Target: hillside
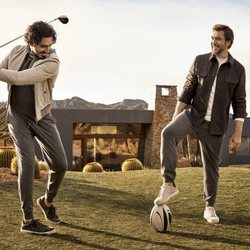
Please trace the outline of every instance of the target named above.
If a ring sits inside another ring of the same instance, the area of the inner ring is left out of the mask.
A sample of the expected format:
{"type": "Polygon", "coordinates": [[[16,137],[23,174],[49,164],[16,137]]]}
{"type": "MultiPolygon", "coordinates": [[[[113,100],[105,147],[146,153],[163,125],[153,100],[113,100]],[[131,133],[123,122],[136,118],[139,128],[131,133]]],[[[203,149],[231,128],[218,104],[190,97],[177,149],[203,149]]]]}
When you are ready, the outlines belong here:
{"type": "MultiPolygon", "coordinates": [[[[146,110],[148,109],[148,105],[144,100],[136,99],[124,99],[123,101],[107,105],[105,104],[90,102],[87,101],[78,97],[71,97],[73,98],[69,98],[62,100],[53,100],[52,107],[52,108],[57,109],[57,108],[64,109],[106,109],[127,110],[146,110]]],[[[0,109],[2,109],[6,108],[7,102],[0,102],[0,109]]]]}
{"type": "Polygon", "coordinates": [[[147,110],[148,106],[148,105],[144,100],[136,99],[137,100],[131,99],[124,99],[123,101],[111,104],[106,105],[106,104],[97,103],[89,102],[85,100],[78,97],[73,97],[69,99],[59,100],[55,100],[54,99],[52,108],[56,108],[77,109],[103,109],[130,110],[147,110]]]}

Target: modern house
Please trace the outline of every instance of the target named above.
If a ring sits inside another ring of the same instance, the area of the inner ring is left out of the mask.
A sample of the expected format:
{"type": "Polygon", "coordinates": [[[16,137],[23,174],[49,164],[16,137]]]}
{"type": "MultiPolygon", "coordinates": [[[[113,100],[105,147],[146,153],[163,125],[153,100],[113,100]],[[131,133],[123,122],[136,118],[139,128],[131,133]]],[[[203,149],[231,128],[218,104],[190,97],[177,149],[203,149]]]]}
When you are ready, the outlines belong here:
{"type": "MultiPolygon", "coordinates": [[[[126,159],[131,158],[138,158],[146,167],[153,168],[159,168],[160,164],[159,152],[160,148],[160,137],[161,131],[171,120],[177,100],[177,86],[167,85],[156,85],[155,110],[103,110],[81,109],[53,109],[52,112],[57,121],[57,126],[61,136],[66,152],[69,164],[69,170],[80,170],[89,162],[97,161],[103,165],[104,169],[109,170],[120,170],[122,162],[126,159]]],[[[221,165],[226,166],[236,164],[250,164],[250,118],[246,118],[242,138],[242,144],[239,150],[234,154],[230,154],[228,148],[228,142],[233,129],[233,121],[230,117],[229,126],[224,141],[222,152],[222,160],[221,165]]],[[[199,147],[197,139],[195,135],[190,135],[178,144],[178,148],[179,156],[193,157],[193,160],[199,158],[199,147]]],[[[7,143],[7,137],[2,136],[2,144],[0,136],[0,145],[7,143]]]]}

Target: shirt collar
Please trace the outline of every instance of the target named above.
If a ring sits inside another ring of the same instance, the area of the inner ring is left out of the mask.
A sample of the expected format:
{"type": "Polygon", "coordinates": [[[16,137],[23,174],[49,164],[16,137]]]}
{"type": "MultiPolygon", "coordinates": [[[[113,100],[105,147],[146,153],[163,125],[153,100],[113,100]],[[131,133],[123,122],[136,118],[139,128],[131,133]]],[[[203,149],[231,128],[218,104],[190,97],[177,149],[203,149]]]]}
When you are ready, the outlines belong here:
{"type": "Polygon", "coordinates": [[[33,59],[38,59],[38,57],[35,57],[37,56],[33,54],[31,50],[29,45],[27,45],[26,48],[26,52],[29,56],[30,57],[33,59]]]}
{"type": "MultiPolygon", "coordinates": [[[[38,60],[42,58],[37,57],[34,53],[33,54],[29,45],[27,45],[26,48],[26,53],[30,55],[29,56],[33,59],[34,59],[38,60]]],[[[50,56],[50,54],[55,52],[55,49],[50,49],[49,53],[46,58],[50,56]]]]}
{"type": "MultiPolygon", "coordinates": [[[[232,65],[234,61],[234,59],[230,53],[228,51],[228,61],[227,59],[226,63],[230,63],[232,65]]],[[[216,59],[217,60],[215,55],[211,53],[210,54],[209,61],[215,60],[216,59]]]]}

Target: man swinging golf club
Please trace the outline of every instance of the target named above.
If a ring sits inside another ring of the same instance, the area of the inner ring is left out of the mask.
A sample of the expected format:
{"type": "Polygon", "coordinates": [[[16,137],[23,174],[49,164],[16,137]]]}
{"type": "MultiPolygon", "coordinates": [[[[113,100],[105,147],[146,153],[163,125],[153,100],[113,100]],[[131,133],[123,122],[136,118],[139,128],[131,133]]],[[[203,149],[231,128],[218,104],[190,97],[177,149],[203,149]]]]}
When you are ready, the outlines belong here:
{"type": "Polygon", "coordinates": [[[55,232],[55,228],[43,224],[38,220],[34,218],[33,211],[33,185],[35,158],[34,138],[36,139],[40,146],[45,160],[50,167],[47,188],[44,195],[36,200],[47,220],[57,224],[61,222],[57,214],[53,201],[56,196],[65,174],[68,165],[65,153],[56,125],[54,117],[51,114],[52,90],[55,84],[59,69],[59,60],[54,49],[51,48],[56,41],[57,37],[55,30],[50,24],[42,21],[37,21],[28,27],[24,36],[27,46],[21,45],[15,46],[0,64],[0,81],[7,82],[9,93],[7,119],[9,131],[15,146],[18,164],[18,188],[23,216],[23,218],[20,231],[25,233],[46,234],[51,234],[55,232]]]}

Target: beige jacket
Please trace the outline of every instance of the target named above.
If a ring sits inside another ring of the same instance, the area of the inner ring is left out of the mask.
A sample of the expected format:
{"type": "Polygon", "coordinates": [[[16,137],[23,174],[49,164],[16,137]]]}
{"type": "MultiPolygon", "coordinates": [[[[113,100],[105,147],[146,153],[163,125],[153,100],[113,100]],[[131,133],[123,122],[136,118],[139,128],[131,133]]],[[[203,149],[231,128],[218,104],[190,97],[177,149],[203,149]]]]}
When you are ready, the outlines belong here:
{"type": "Polygon", "coordinates": [[[8,103],[10,103],[11,91],[11,85],[34,85],[35,106],[36,116],[36,122],[42,118],[50,112],[52,100],[52,90],[54,86],[59,70],[59,66],[60,62],[55,52],[53,50],[50,54],[46,59],[39,59],[35,61],[31,68],[22,71],[18,71],[27,53],[29,46],[18,45],[7,55],[0,65],[0,81],[8,82],[9,94],[8,103]]]}

